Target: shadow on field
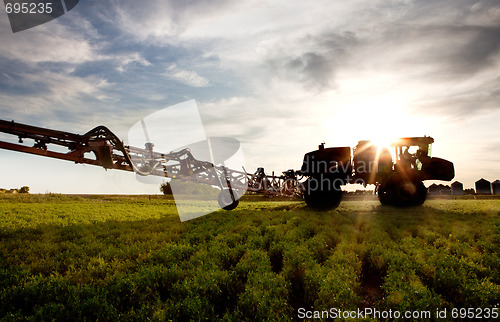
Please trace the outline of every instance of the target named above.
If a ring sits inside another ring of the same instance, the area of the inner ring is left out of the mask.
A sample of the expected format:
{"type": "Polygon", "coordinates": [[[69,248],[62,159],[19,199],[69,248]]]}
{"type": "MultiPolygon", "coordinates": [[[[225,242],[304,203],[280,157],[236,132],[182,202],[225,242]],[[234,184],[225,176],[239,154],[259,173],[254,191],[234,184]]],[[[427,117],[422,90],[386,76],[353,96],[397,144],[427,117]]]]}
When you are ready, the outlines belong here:
{"type": "MultiPolygon", "coordinates": [[[[498,264],[498,245],[490,242],[498,239],[498,235],[490,227],[494,226],[496,210],[492,206],[487,207],[476,204],[453,204],[429,203],[419,207],[400,208],[378,205],[367,211],[356,211],[347,214],[354,217],[355,227],[371,225],[371,237],[375,244],[388,245],[376,250],[370,249],[363,259],[359,293],[364,307],[372,307],[380,301],[385,293],[386,301],[399,303],[399,298],[403,293],[409,299],[418,300],[419,296],[436,306],[452,303],[457,307],[491,305],[498,293],[499,274],[497,270],[490,270],[498,264]],[[406,287],[410,288],[406,291],[401,291],[406,287]]],[[[358,238],[358,242],[365,244],[366,240],[358,238]]]]}
{"type": "Polygon", "coordinates": [[[445,211],[426,205],[416,207],[400,208],[381,205],[374,206],[370,214],[375,224],[379,226],[385,231],[387,232],[392,240],[397,241],[405,237],[411,237],[415,238],[418,234],[418,230],[422,228],[434,225],[441,225],[443,220],[446,218],[451,218],[455,221],[466,221],[470,220],[470,217],[465,216],[459,212],[445,211]]]}
{"type": "Polygon", "coordinates": [[[376,267],[371,263],[370,259],[365,256],[362,262],[360,284],[360,289],[358,293],[361,299],[361,306],[364,308],[374,308],[383,297],[384,293],[382,287],[386,273],[386,268],[381,269],[376,267]]]}
{"type": "MultiPolygon", "coordinates": [[[[383,289],[388,275],[388,264],[402,266],[400,274],[407,274],[405,267],[412,264],[407,263],[417,260],[412,256],[424,256],[422,245],[426,245],[427,252],[433,249],[441,247],[442,243],[448,243],[449,238],[455,238],[453,230],[464,231],[470,229],[471,215],[465,213],[458,208],[446,210],[435,207],[431,203],[420,207],[400,208],[382,205],[350,204],[339,210],[339,215],[350,219],[353,230],[351,234],[357,245],[370,245],[361,257],[361,270],[359,282],[359,288],[357,293],[361,300],[360,307],[375,307],[384,300],[384,296],[392,295],[383,289]],[[381,245],[390,245],[395,249],[388,252],[387,246],[381,245]],[[404,243],[406,248],[401,248],[404,243]]],[[[460,289],[447,287],[445,283],[435,281],[435,272],[432,266],[421,266],[416,268],[415,272],[420,280],[428,289],[438,294],[449,303],[460,303],[464,304],[467,297],[460,289]]],[[[474,240],[478,239],[480,233],[472,233],[474,240]]],[[[479,211],[475,218],[479,219],[483,217],[479,211]]],[[[391,293],[395,296],[399,293],[391,293]]],[[[461,245],[457,245],[459,250],[461,245]]]]}

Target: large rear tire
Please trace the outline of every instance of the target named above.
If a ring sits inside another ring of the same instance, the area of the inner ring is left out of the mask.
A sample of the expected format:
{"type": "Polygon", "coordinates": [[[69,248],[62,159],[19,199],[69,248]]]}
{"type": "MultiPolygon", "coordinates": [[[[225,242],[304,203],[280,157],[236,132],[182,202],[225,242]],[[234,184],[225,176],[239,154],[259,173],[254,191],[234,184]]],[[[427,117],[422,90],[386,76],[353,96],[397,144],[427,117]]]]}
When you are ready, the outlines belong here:
{"type": "Polygon", "coordinates": [[[338,207],[341,201],[342,197],[342,190],[338,187],[334,187],[330,184],[324,185],[326,186],[321,186],[319,179],[314,178],[310,178],[305,182],[304,191],[304,199],[307,205],[312,208],[319,210],[330,210],[334,209],[338,207]]]}
{"type": "Polygon", "coordinates": [[[427,189],[421,180],[417,184],[417,198],[416,196],[414,205],[417,206],[419,206],[423,204],[425,202],[427,195],[427,189]]]}
{"type": "Polygon", "coordinates": [[[392,203],[392,199],[391,190],[389,189],[387,184],[383,184],[378,187],[378,198],[381,204],[384,205],[391,205],[392,203]]]}

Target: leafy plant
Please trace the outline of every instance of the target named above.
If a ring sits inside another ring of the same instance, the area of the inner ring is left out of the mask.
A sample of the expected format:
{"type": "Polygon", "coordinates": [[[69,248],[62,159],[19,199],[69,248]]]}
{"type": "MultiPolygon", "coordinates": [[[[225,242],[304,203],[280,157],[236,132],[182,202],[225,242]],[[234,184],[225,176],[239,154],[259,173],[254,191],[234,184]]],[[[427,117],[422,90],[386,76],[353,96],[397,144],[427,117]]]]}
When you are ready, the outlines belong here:
{"type": "Polygon", "coordinates": [[[180,224],[172,198],[167,196],[86,196],[1,194],[0,199],[0,315],[8,320],[200,320],[289,320],[296,317],[298,308],[323,310],[328,308],[351,309],[369,307],[398,310],[427,310],[463,307],[498,307],[500,295],[500,239],[500,200],[429,200],[420,208],[400,209],[380,206],[376,201],[345,201],[333,212],[312,212],[299,201],[270,200],[257,196],[244,197],[237,209],[230,212],[221,211],[180,224]]]}

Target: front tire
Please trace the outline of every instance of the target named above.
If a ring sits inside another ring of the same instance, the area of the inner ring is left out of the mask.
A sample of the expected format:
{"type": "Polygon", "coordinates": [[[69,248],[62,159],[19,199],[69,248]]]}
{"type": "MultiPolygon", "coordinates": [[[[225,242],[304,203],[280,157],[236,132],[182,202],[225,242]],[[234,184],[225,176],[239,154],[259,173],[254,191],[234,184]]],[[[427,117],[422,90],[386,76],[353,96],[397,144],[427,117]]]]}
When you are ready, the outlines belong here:
{"type": "Polygon", "coordinates": [[[342,190],[338,187],[334,187],[330,184],[327,184],[327,186],[321,186],[319,180],[315,178],[310,178],[306,180],[304,188],[304,199],[307,205],[312,208],[319,210],[330,210],[334,209],[338,207],[341,201],[342,195],[342,190]]]}

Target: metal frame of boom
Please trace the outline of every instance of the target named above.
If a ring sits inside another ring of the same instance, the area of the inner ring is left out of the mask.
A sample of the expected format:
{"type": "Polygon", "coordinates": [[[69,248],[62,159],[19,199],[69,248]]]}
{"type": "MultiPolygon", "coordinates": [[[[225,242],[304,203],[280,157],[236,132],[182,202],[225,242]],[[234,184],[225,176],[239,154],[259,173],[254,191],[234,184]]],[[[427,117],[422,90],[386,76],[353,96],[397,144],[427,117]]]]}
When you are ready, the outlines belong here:
{"type": "Polygon", "coordinates": [[[196,182],[219,187],[223,189],[239,189],[268,194],[277,195],[296,196],[300,194],[300,185],[297,173],[292,170],[287,171],[281,176],[258,174],[251,174],[244,171],[239,171],[222,166],[216,166],[210,162],[198,160],[193,156],[188,148],[175,152],[165,153],[160,153],[153,150],[153,145],[147,142],[145,148],[125,146],[119,138],[105,126],[98,126],[82,135],[23,124],[12,121],[0,120],[0,131],[18,138],[18,143],[13,143],[0,140],[0,148],[10,150],[42,156],[98,166],[108,169],[114,169],[135,172],[142,176],[150,175],[196,182]],[[69,150],[65,153],[53,150],[53,146],[65,147],[69,150]],[[31,147],[25,143],[26,139],[35,141],[31,147]]]}

